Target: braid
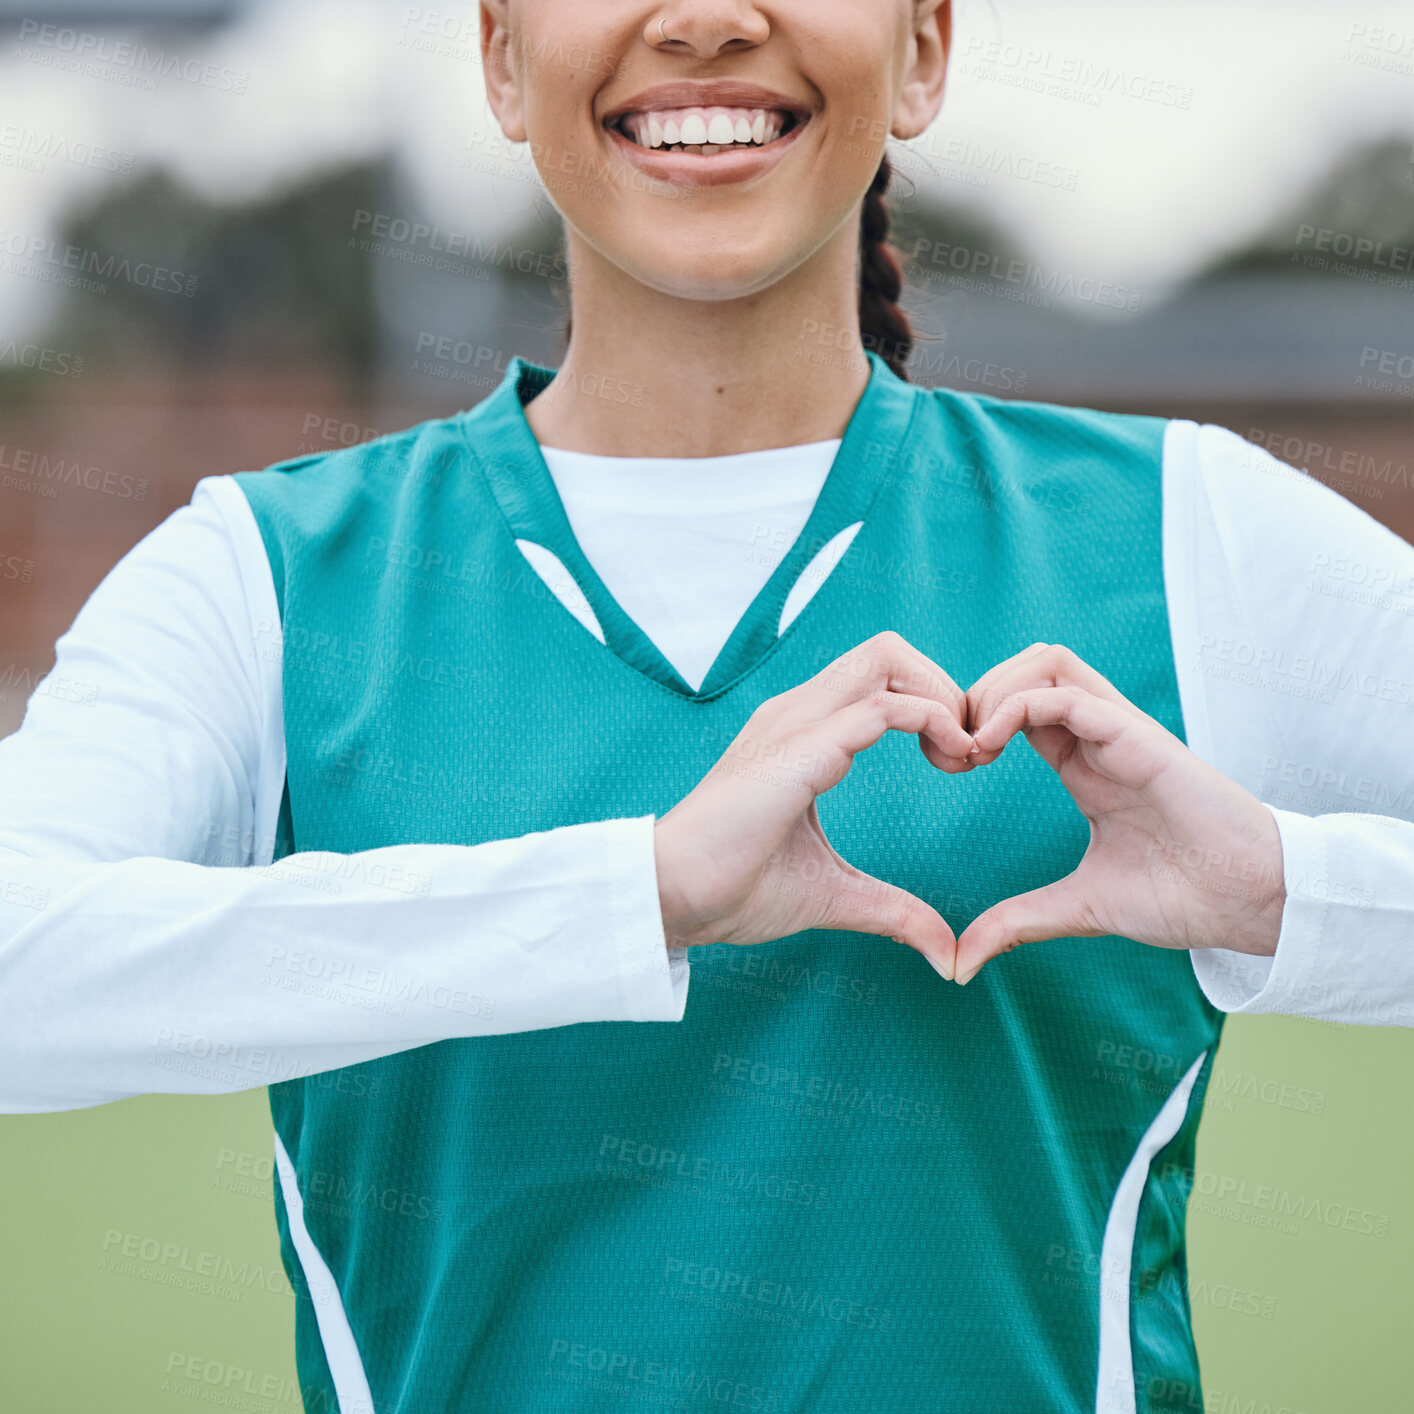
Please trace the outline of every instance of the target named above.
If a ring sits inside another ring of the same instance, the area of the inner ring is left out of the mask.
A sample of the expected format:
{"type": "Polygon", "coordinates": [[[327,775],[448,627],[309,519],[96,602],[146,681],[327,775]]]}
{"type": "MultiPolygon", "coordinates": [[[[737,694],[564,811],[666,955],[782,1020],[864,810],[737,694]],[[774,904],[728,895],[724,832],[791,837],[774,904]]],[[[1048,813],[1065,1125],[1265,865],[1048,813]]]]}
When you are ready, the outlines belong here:
{"type": "Polygon", "coordinates": [[[890,218],[884,198],[892,177],[891,163],[886,153],[863,201],[860,235],[861,268],[859,310],[863,347],[876,352],[899,378],[907,379],[907,365],[913,348],[914,336],[909,320],[897,302],[902,290],[902,270],[897,251],[888,241],[890,218]]]}

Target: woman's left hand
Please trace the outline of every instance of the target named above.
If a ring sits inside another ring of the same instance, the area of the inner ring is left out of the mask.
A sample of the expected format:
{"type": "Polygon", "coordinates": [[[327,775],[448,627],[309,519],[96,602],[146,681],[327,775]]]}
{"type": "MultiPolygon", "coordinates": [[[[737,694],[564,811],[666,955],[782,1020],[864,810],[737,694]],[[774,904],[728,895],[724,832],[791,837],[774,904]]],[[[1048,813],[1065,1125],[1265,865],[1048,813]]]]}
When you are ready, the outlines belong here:
{"type": "Polygon", "coordinates": [[[1177,737],[1130,702],[1104,677],[1064,646],[1036,644],[991,669],[967,691],[967,723],[980,749],[969,759],[982,767],[995,760],[1018,729],[1054,771],[1091,825],[1091,841],[1076,870],[1053,884],[1003,900],[977,917],[958,939],[956,979],[965,984],[990,958],[1024,943],[1062,937],[1121,935],[1155,946],[1187,949],[1215,947],[1270,957],[1276,950],[1285,896],[1280,838],[1272,815],[1256,797],[1189,750],[1177,737]]]}

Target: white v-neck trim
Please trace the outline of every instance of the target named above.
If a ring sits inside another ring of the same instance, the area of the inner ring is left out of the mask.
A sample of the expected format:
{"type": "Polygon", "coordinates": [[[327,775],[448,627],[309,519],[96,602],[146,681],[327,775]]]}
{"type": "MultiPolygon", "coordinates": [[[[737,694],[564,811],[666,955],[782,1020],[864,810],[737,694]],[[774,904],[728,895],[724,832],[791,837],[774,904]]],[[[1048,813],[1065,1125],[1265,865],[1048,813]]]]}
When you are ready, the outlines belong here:
{"type": "Polygon", "coordinates": [[[614,457],[541,447],[542,454],[580,549],[613,598],[693,690],[698,690],[725,643],[805,526],[837,456],[842,438],[808,444],[704,458],[614,457]]]}

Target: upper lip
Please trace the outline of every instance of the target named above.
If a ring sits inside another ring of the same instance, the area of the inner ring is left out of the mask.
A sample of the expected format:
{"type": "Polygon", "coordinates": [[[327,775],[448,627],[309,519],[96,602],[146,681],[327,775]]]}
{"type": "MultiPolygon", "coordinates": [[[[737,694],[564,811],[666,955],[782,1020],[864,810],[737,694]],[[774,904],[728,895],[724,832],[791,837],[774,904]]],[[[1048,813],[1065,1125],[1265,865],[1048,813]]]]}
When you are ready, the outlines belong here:
{"type": "Polygon", "coordinates": [[[759,85],[733,80],[683,81],[655,85],[619,104],[604,114],[602,122],[611,123],[627,114],[657,109],[717,106],[755,108],[786,111],[803,121],[809,117],[811,110],[808,104],[759,85]]]}

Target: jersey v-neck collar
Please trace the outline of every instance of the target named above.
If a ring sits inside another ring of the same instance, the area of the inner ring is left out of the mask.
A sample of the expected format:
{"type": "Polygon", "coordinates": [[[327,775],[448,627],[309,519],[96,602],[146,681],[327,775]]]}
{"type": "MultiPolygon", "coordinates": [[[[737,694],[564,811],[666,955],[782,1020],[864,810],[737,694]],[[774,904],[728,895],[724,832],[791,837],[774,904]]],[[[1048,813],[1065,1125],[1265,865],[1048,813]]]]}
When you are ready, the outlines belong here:
{"type": "Polygon", "coordinates": [[[869,351],[871,377],[854,410],[819,495],[801,531],[728,636],[698,690],[694,691],[608,591],[579,545],[539,445],[525,417],[524,406],[550,383],[556,371],[513,357],[497,390],[461,418],[467,444],[506,520],[513,538],[537,543],[557,556],[586,597],[603,631],[606,648],[644,676],[685,698],[705,700],[721,695],[758,665],[775,644],[782,610],[790,590],[816,553],[844,528],[866,519],[885,478],[878,470],[895,466],[916,406],[917,390],[896,376],[878,356],[869,351]]]}

